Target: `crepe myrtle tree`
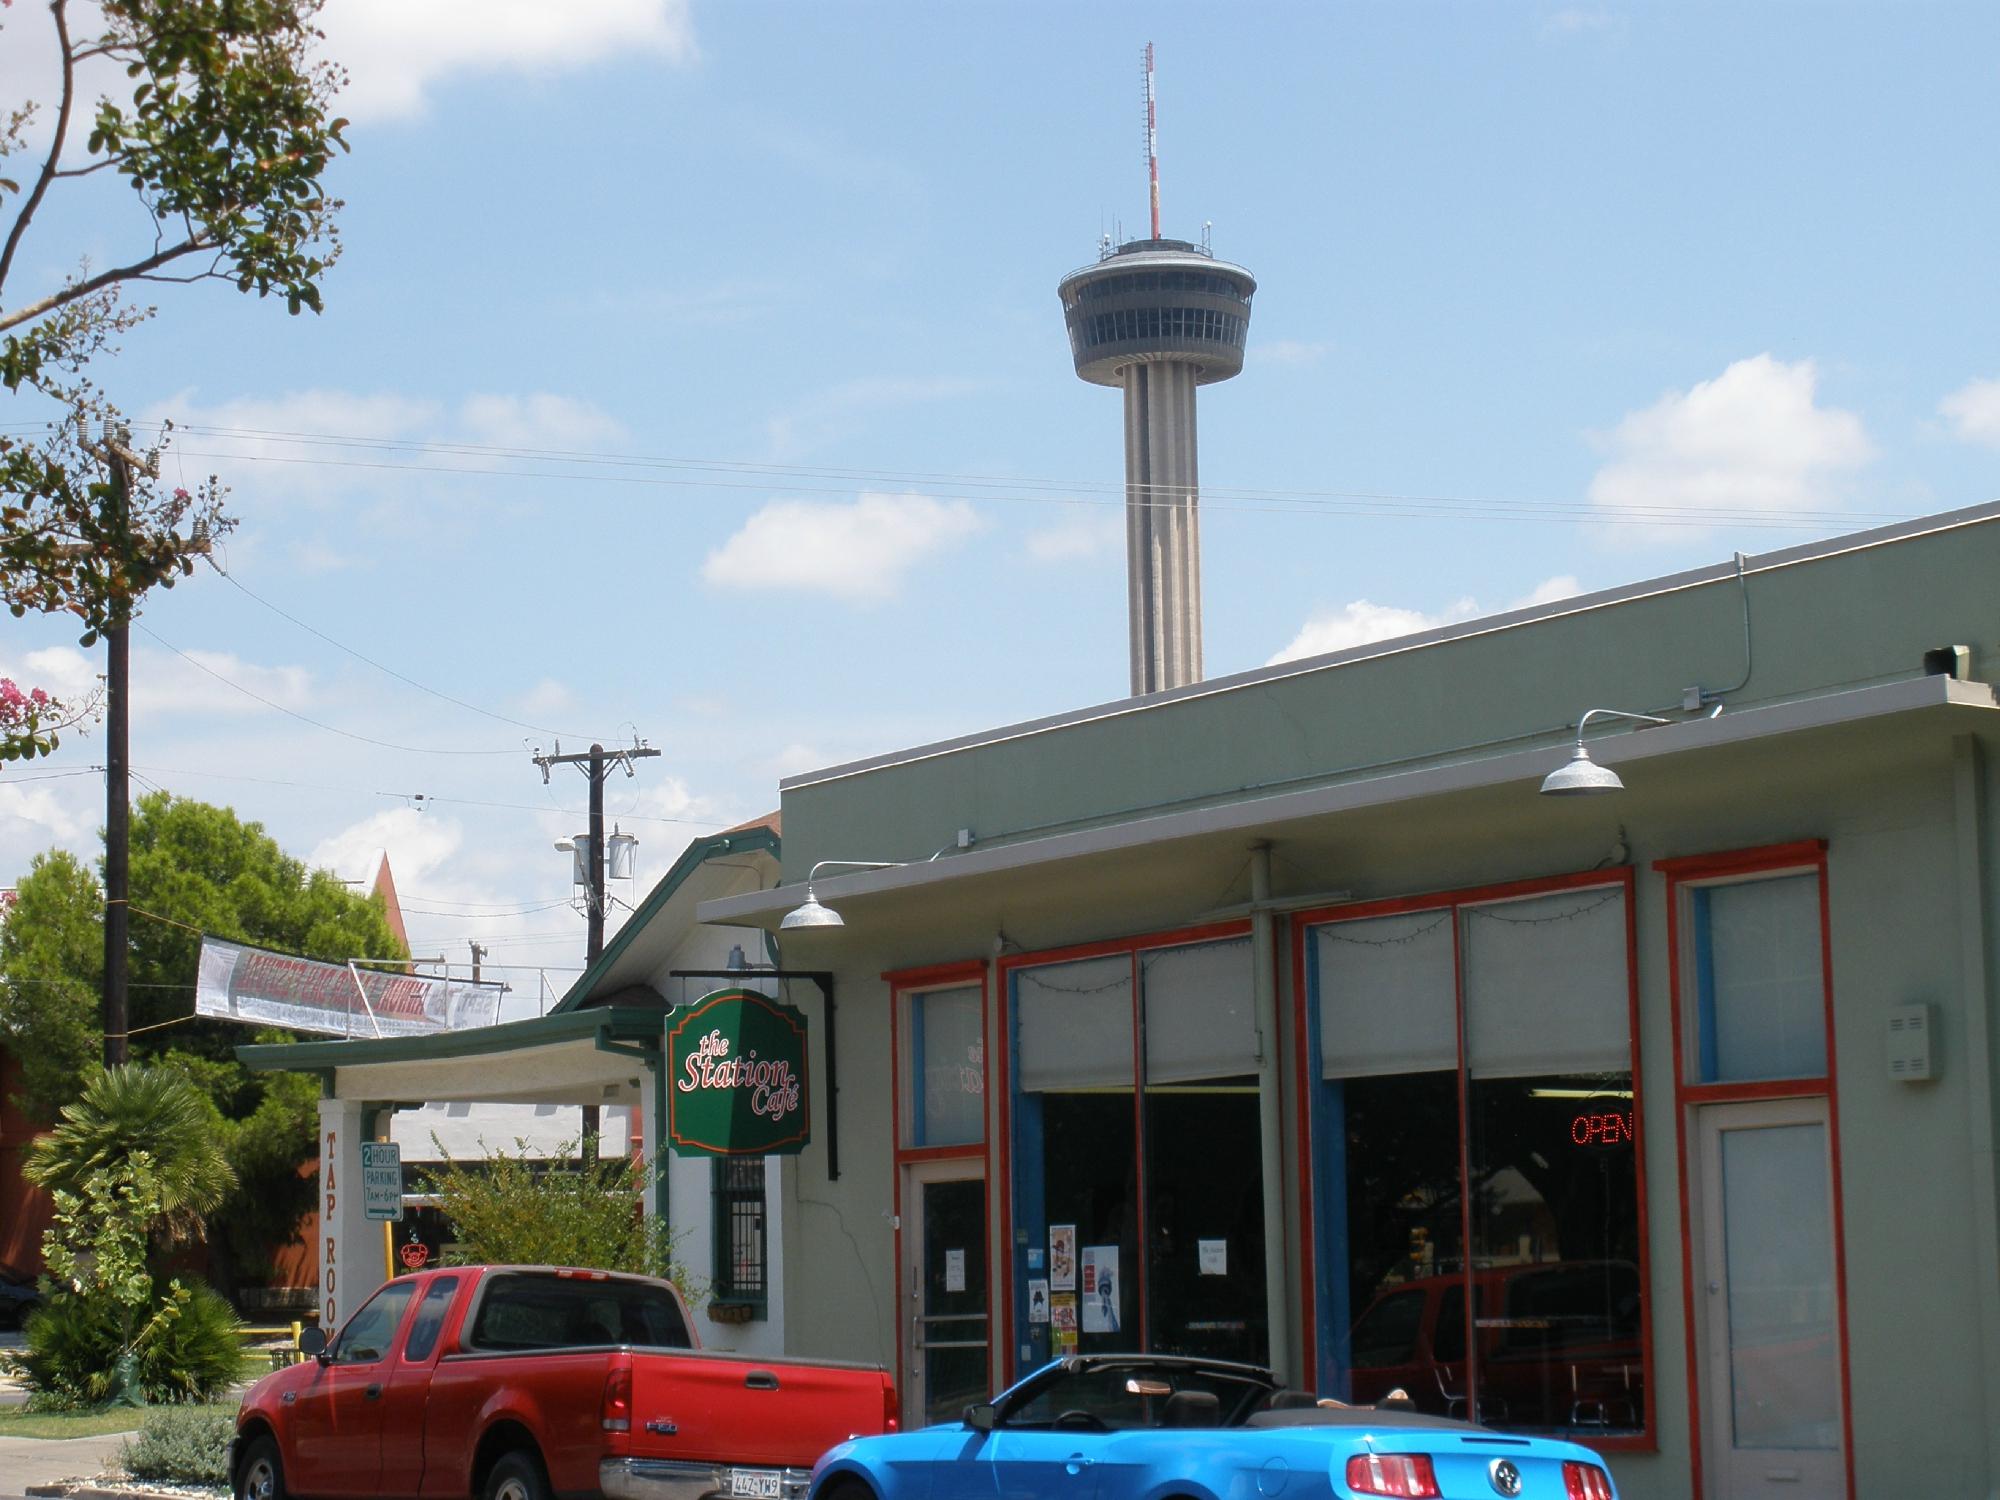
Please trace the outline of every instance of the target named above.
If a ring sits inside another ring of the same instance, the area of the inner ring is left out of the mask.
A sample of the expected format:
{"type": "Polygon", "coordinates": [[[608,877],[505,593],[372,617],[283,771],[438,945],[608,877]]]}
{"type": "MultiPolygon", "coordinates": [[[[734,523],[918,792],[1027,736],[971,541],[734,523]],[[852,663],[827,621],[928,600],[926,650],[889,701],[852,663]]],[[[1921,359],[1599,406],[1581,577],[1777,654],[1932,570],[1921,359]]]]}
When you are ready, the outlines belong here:
{"type": "Polygon", "coordinates": [[[155,311],[123,300],[135,284],[224,280],[246,293],[282,298],[290,311],[321,310],[320,280],[337,255],[336,211],[322,181],[347,125],[330,111],[341,71],[314,56],[320,0],[99,0],[91,7],[54,0],[40,6],[0,0],[10,23],[24,27],[31,9],[45,9],[52,24],[47,59],[53,98],[0,109],[0,383],[17,396],[37,392],[55,405],[46,438],[32,443],[0,432],[0,597],[18,617],[29,610],[76,615],[86,644],[127,619],[143,594],[185,576],[227,523],[216,483],[164,488],[154,480],[158,450],[131,455],[118,412],[85,369],[155,311]],[[101,267],[84,262],[58,285],[19,286],[23,253],[44,207],[63,192],[90,192],[92,178],[121,179],[131,191],[129,229],[101,267]],[[114,86],[95,93],[90,79],[114,86]]]}

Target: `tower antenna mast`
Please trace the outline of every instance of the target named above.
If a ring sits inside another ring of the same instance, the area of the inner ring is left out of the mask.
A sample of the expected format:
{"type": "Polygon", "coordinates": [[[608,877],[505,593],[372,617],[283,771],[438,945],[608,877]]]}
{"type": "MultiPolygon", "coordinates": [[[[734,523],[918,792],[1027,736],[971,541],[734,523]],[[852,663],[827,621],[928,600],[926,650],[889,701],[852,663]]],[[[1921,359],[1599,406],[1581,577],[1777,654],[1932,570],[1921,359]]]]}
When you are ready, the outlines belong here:
{"type": "Polygon", "coordinates": [[[1157,145],[1156,98],[1154,76],[1154,44],[1148,41],[1144,54],[1145,137],[1149,178],[1151,221],[1151,238],[1157,240],[1161,237],[1160,198],[1157,145]]]}

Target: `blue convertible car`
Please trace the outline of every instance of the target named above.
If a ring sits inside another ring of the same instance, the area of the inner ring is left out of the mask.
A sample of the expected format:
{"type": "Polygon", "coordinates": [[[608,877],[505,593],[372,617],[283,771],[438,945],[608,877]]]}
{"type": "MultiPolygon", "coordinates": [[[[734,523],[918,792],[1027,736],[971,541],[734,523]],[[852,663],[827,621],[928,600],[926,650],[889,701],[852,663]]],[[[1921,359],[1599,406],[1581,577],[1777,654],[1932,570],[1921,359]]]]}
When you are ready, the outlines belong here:
{"type": "Polygon", "coordinates": [[[1436,1497],[1440,1500],[1617,1500],[1608,1472],[1592,1450],[1560,1440],[1505,1433],[1425,1414],[1392,1399],[1372,1408],[1321,1404],[1309,1393],[1278,1389],[1267,1372],[1253,1366],[1163,1356],[1086,1354],[1052,1362],[985,1404],[969,1407],[961,1423],[849,1441],[830,1450],[815,1468],[809,1500],[1325,1500],[1361,1496],[1436,1497]]]}

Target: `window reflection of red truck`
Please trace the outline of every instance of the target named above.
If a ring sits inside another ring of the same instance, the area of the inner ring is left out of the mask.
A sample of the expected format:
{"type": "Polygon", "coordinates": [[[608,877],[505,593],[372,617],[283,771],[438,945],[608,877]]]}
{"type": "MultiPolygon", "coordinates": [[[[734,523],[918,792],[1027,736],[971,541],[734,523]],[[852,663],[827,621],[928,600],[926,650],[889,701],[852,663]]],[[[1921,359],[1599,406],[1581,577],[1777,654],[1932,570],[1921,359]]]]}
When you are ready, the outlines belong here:
{"type": "Polygon", "coordinates": [[[1383,1289],[1355,1321],[1348,1343],[1352,1401],[1372,1404],[1400,1386],[1422,1410],[1519,1428],[1637,1430],[1644,1412],[1640,1287],[1636,1265],[1620,1261],[1572,1261],[1485,1268],[1470,1273],[1477,1295],[1476,1327],[1478,1411],[1467,1405],[1466,1276],[1450,1272],[1383,1289]]]}

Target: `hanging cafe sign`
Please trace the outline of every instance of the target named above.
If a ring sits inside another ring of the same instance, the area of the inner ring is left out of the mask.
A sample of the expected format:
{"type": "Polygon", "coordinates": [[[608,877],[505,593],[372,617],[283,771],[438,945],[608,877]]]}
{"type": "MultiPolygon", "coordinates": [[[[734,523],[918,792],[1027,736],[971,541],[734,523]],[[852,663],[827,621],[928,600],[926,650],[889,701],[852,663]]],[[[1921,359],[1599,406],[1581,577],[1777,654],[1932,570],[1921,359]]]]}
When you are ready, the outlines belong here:
{"type": "Polygon", "coordinates": [[[672,1014],[668,1030],[668,1139],[674,1153],[686,1156],[797,1154],[810,1139],[806,1063],[807,1026],[803,1013],[751,990],[731,989],[713,993],[672,1014]]]}

